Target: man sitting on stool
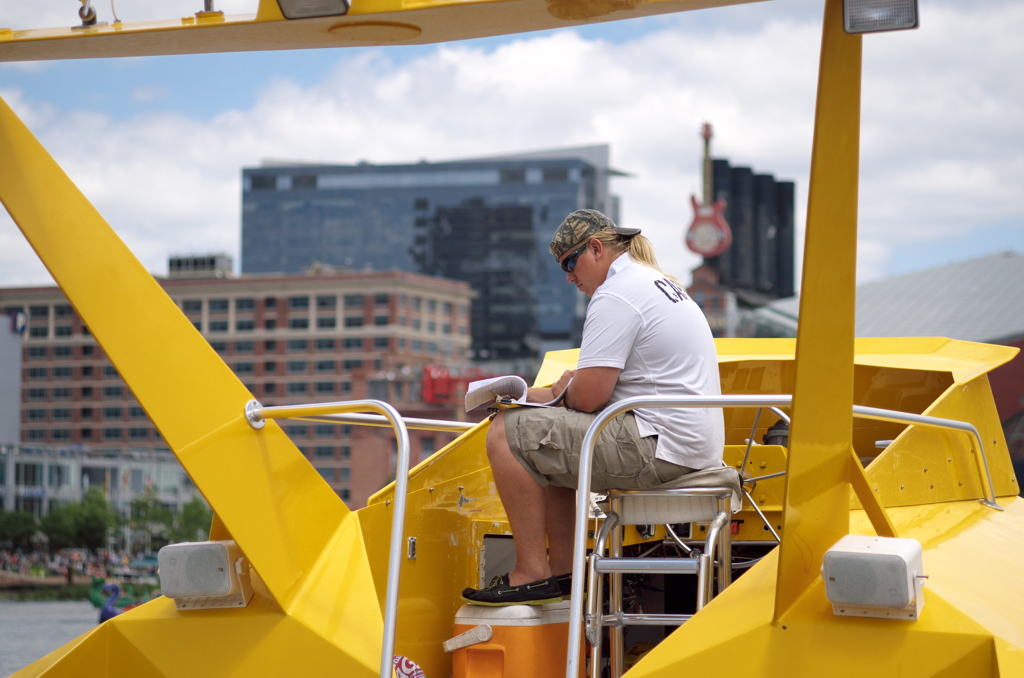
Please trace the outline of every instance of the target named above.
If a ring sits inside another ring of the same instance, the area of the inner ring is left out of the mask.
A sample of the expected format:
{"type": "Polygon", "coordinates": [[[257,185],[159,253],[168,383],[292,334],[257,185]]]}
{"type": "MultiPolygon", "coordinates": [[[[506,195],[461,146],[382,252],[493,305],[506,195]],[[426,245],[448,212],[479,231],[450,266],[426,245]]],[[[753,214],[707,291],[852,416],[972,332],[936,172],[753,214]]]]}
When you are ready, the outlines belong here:
{"type": "MultiPolygon", "coordinates": [[[[567,371],[549,388],[531,388],[527,398],[532,402],[549,402],[565,391],[564,407],[507,409],[495,415],[487,434],[486,447],[496,485],[511,526],[516,550],[516,566],[510,573],[495,578],[486,589],[464,589],[462,600],[481,605],[543,604],[560,601],[571,589],[575,498],[582,441],[598,410],[631,396],[721,395],[717,356],[712,334],[702,311],[671,277],[660,271],[650,242],[636,229],[619,228],[601,212],[579,210],[569,215],[556,231],[550,249],[567,275],[566,279],[590,297],[576,371],[567,371]]],[[[691,472],[720,465],[724,441],[723,414],[719,408],[640,408],[610,420],[595,445],[592,490],[652,488],[691,472]]]]}

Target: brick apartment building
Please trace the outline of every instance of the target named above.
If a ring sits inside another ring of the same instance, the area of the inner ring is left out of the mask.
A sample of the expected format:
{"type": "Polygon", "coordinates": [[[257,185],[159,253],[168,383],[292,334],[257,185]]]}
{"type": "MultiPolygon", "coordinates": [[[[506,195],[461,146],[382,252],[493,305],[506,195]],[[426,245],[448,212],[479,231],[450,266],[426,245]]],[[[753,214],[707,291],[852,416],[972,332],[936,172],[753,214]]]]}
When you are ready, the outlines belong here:
{"type": "MultiPolygon", "coordinates": [[[[170,276],[159,283],[257,399],[266,405],[373,398],[391,402],[404,416],[450,420],[464,418],[456,396],[421,398],[427,366],[438,366],[455,374],[467,363],[470,349],[469,310],[473,293],[467,283],[407,272],[318,272],[302,275],[253,275],[231,278],[228,257],[187,257],[171,259],[170,276]]],[[[19,370],[5,373],[20,375],[20,429],[9,442],[31,447],[85,448],[91,450],[167,450],[165,442],[57,286],[0,289],[0,311],[14,318],[23,313],[19,370]]],[[[280,424],[334,490],[353,508],[364,505],[367,498],[394,476],[394,437],[389,428],[286,421],[280,424]]],[[[410,430],[413,465],[442,447],[453,434],[410,430]]]]}

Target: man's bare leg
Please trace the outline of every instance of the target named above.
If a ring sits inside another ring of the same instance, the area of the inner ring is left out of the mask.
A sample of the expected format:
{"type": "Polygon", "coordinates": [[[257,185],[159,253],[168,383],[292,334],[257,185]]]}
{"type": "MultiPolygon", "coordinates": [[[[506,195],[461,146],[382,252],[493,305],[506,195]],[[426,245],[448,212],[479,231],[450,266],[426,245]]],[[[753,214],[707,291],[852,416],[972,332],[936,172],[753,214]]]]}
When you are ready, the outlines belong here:
{"type": "Polygon", "coordinates": [[[544,490],[546,499],[546,529],[549,545],[549,560],[552,573],[558,575],[571,572],[573,565],[574,533],[576,510],[576,489],[548,485],[544,490]]]}
{"type": "Polygon", "coordinates": [[[515,457],[512,453],[506,437],[503,412],[499,412],[491,423],[486,440],[486,448],[498,491],[510,523],[516,548],[516,568],[509,573],[510,584],[515,586],[551,577],[552,573],[547,557],[545,534],[546,516],[545,491],[515,457]]]}

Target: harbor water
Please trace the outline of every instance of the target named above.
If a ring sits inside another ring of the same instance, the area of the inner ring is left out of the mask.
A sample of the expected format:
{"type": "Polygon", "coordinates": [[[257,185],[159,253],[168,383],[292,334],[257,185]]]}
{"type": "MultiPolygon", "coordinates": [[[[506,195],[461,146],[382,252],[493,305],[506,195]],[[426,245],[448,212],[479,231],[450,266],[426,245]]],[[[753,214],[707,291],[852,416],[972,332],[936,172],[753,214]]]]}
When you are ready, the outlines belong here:
{"type": "Polygon", "coordinates": [[[96,626],[98,622],[99,611],[88,601],[56,601],[32,602],[0,601],[0,676],[8,676],[35,661],[96,626]]]}

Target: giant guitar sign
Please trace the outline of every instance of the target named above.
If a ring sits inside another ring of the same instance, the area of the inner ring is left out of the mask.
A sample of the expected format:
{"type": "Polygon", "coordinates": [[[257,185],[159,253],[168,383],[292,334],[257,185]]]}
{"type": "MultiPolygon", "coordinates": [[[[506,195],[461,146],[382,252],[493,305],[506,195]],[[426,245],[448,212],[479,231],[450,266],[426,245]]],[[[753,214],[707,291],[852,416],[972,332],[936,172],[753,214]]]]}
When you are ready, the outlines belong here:
{"type": "Polygon", "coordinates": [[[694,218],[685,236],[685,243],[690,250],[707,258],[718,256],[727,250],[732,241],[731,231],[724,217],[726,202],[723,198],[712,202],[712,166],[710,154],[710,141],[712,133],[710,124],[704,123],[701,136],[704,140],[703,195],[703,203],[699,202],[696,196],[690,196],[694,211],[694,218]]]}

